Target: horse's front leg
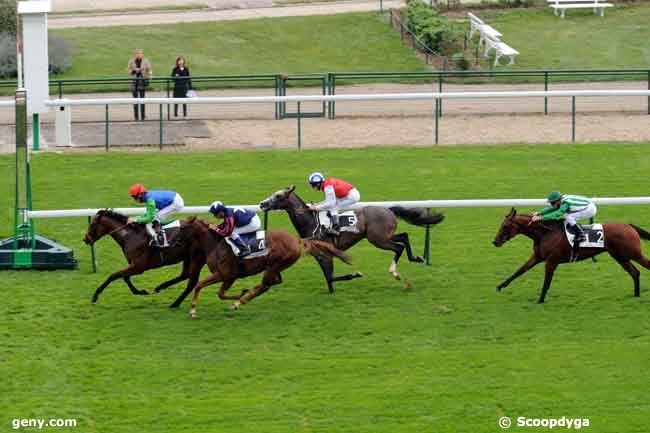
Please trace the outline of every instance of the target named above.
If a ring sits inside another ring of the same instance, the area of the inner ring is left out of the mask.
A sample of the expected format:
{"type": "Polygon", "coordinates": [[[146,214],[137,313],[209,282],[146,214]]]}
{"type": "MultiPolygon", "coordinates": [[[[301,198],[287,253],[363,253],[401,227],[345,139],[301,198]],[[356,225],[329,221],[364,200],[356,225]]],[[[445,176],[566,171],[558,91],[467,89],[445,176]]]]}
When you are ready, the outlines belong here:
{"type": "Polygon", "coordinates": [[[543,259],[539,258],[534,252],[529,258],[526,263],[522,266],[510,277],[497,286],[496,291],[499,292],[504,288],[508,286],[512,281],[526,272],[539,263],[543,261],[543,259]]]}
{"type": "Polygon", "coordinates": [[[96,303],[99,296],[107,286],[115,280],[121,278],[125,278],[134,275],[141,274],[142,270],[137,269],[131,266],[111,274],[96,290],[92,297],[91,302],[96,303]]]}
{"type": "Polygon", "coordinates": [[[544,284],[538,303],[544,303],[546,295],[550,287],[554,273],[559,263],[556,260],[546,261],[545,276],[544,284]]]}
{"type": "Polygon", "coordinates": [[[194,289],[193,297],[191,302],[190,317],[193,319],[197,318],[197,307],[200,294],[200,291],[205,287],[215,283],[221,281],[222,277],[220,273],[218,271],[212,275],[199,283],[194,289]]]}

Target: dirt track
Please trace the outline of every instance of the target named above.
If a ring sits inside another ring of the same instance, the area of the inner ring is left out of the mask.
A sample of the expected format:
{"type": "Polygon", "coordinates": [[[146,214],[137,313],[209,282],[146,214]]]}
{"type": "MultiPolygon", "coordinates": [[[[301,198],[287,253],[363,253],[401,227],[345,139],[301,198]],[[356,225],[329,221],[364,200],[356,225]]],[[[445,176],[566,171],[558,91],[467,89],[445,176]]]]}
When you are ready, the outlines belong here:
{"type": "MultiPolygon", "coordinates": [[[[571,140],[571,98],[556,98],[549,100],[549,115],[543,115],[544,99],[523,98],[481,100],[445,101],[439,131],[440,144],[567,142],[571,140]]],[[[304,147],[331,147],[381,145],[429,145],[433,143],[434,131],[433,107],[429,101],[383,102],[337,102],[337,119],[304,119],[302,123],[302,139],[304,147]]],[[[164,122],[165,144],[188,144],[187,148],[208,149],[294,147],[297,141],[295,119],[273,120],[274,104],[243,104],[222,106],[190,106],[190,121],[164,122]]],[[[578,98],[577,103],[577,120],[576,137],[578,141],[650,140],[650,118],[647,114],[648,100],[644,98],[578,98]]],[[[159,135],[158,106],[150,106],[147,113],[152,122],[140,123],[131,122],[131,107],[112,107],[110,114],[111,121],[110,139],[113,144],[157,144],[159,135]]],[[[74,108],[73,124],[73,142],[83,146],[102,146],[104,142],[104,107],[74,108]]],[[[406,92],[432,91],[432,85],[370,84],[372,85],[337,87],[337,94],[406,92]]],[[[644,89],[647,82],[609,82],[605,83],[554,84],[551,89],[644,89]]],[[[444,91],[539,90],[539,85],[446,85],[444,91]]],[[[272,89],[254,89],[201,92],[202,96],[249,95],[272,94],[272,89]]],[[[48,114],[45,119],[44,133],[46,141],[53,142],[53,114],[48,114]]],[[[13,139],[9,127],[0,128],[0,147],[13,139]]],[[[0,110],[0,124],[13,124],[13,113],[9,110],[0,110]]],[[[320,91],[316,88],[290,89],[290,94],[312,94],[320,91]]],[[[125,96],[125,94],[75,95],[76,98],[125,96]]],[[[303,104],[303,111],[318,111],[320,103],[303,104]]],[[[295,105],[286,108],[295,112],[295,105]]]]}

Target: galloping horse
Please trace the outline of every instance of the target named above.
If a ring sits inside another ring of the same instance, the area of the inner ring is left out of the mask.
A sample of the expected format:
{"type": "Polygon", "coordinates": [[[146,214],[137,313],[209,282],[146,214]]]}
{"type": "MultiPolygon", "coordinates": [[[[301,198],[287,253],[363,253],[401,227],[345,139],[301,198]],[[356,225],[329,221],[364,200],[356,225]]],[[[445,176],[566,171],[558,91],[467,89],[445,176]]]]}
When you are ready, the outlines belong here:
{"type": "MultiPolygon", "coordinates": [[[[410,262],[423,262],[422,257],[413,254],[407,232],[396,234],[397,218],[401,218],[410,224],[421,226],[438,224],[444,219],[444,215],[440,214],[429,215],[424,211],[417,209],[408,209],[400,207],[385,208],[372,206],[364,207],[355,211],[357,232],[344,231],[336,238],[327,235],[321,234],[318,213],[309,209],[305,202],[295,193],[295,185],[278,191],[259,204],[263,211],[282,209],[286,211],[301,238],[316,238],[328,241],[339,249],[344,251],[350,248],[361,240],[367,238],[369,242],[378,248],[395,252],[389,271],[394,278],[399,280],[400,276],[397,270],[397,264],[405,249],[410,262]]],[[[317,260],[325,276],[330,294],[334,291],[332,282],[355,279],[363,275],[358,272],[342,276],[334,277],[333,262],[330,258],[320,256],[317,260]]]]}
{"type": "MultiPolygon", "coordinates": [[[[202,268],[205,263],[205,258],[200,250],[193,251],[189,243],[177,243],[171,247],[162,249],[149,247],[149,237],[143,225],[139,224],[127,224],[128,217],[108,209],[98,211],[93,218],[83,241],[90,246],[106,235],[110,235],[120,246],[129,264],[127,268],[113,273],[98,287],[92,298],[93,303],[97,302],[99,296],[108,285],[115,280],[122,277],[134,295],[148,295],[147,290],[139,290],[131,283],[130,276],[138,275],[147,270],[178,263],[183,261],[183,268],[181,274],[177,277],[161,284],[153,290],[157,293],[163,289],[189,278],[188,288],[192,288],[197,282],[202,268]]],[[[188,223],[181,221],[181,230],[188,223]]]]}
{"type": "MultiPolygon", "coordinates": [[[[188,218],[184,229],[180,234],[181,242],[188,242],[202,250],[212,275],[202,281],[195,286],[189,315],[193,318],[197,318],[197,306],[201,289],[217,282],[222,282],[218,295],[220,299],[235,299],[230,308],[236,309],[265,292],[272,286],[282,283],[281,272],[294,264],[300,258],[301,254],[309,254],[315,257],[328,257],[331,261],[334,256],[346,263],[350,263],[349,258],[341,251],[327,243],[314,240],[305,240],[299,239],[283,230],[271,230],[266,233],[266,242],[267,254],[242,260],[235,255],[225,239],[209,228],[210,224],[198,218],[188,218]],[[264,272],[262,282],[250,290],[244,289],[239,296],[225,294],[237,279],[257,274],[264,272]]],[[[192,289],[190,285],[173,305],[178,306],[192,289]]]]}
{"type": "Polygon", "coordinates": [[[629,273],[634,282],[634,296],[640,296],[639,272],[630,261],[635,261],[644,267],[650,270],[650,260],[643,256],[640,239],[650,240],[650,233],[634,225],[616,222],[603,224],[604,238],[604,248],[579,248],[577,256],[573,256],[573,249],[566,238],[563,224],[557,221],[549,223],[539,222],[531,223],[532,215],[518,215],[513,207],[505,217],[493,242],[496,247],[500,247],[506,242],[519,234],[526,236],[534,241],[533,252],[525,264],[510,277],[497,286],[497,293],[507,286],[515,279],[539,263],[546,262],[544,283],[538,303],[543,303],[550,286],[555,270],[559,264],[588,259],[606,251],[629,273]]]}

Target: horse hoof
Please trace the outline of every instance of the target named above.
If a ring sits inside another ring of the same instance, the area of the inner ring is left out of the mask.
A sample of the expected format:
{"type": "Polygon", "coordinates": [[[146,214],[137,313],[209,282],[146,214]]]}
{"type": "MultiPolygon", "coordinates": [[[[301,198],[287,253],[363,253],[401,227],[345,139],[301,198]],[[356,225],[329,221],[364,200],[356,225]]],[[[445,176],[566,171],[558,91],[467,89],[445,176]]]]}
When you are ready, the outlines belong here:
{"type": "Polygon", "coordinates": [[[358,278],[360,277],[364,277],[364,274],[362,272],[356,271],[358,272],[355,272],[354,276],[358,278]]]}
{"type": "Polygon", "coordinates": [[[98,299],[97,297],[93,297],[91,300],[91,304],[95,305],[96,304],[98,299]]]}
{"type": "Polygon", "coordinates": [[[424,259],[420,256],[416,256],[413,261],[416,262],[423,263],[424,261],[424,259]]]}
{"type": "Polygon", "coordinates": [[[500,293],[502,289],[502,287],[501,286],[497,286],[495,290],[497,292],[495,293],[500,293]]]}
{"type": "Polygon", "coordinates": [[[142,290],[138,292],[138,295],[142,295],[145,296],[149,295],[149,292],[145,290],[142,290]]]}
{"type": "Polygon", "coordinates": [[[391,274],[396,280],[400,280],[401,278],[400,274],[396,272],[391,272],[391,274]]]}
{"type": "Polygon", "coordinates": [[[235,301],[230,307],[231,310],[238,310],[241,305],[241,302],[239,301],[235,301]]]}
{"type": "Polygon", "coordinates": [[[168,308],[173,309],[175,309],[179,307],[181,305],[179,304],[170,304],[168,308]]]}

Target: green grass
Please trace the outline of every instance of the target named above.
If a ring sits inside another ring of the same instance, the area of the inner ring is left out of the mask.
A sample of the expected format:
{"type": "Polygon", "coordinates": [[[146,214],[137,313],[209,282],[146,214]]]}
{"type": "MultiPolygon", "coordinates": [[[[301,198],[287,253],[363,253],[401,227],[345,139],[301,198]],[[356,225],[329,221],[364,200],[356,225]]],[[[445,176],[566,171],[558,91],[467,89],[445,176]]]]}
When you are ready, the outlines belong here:
{"type": "Polygon", "coordinates": [[[63,77],[88,78],[97,77],[126,76],[126,64],[136,48],[141,47],[151,61],[155,76],[168,76],[178,55],[186,56],[193,75],[293,73],[306,73],[322,71],[424,71],[424,65],[401,43],[398,35],[374,13],[352,13],[338,15],[260,19],[226,22],[214,22],[148,26],[138,30],[138,38],[133,37],[133,27],[118,27],[56,30],[52,32],[69,40],[76,48],[73,66],[63,77]]]}
{"type": "Polygon", "coordinates": [[[162,12],[187,11],[201,9],[209,9],[208,5],[204,3],[192,3],[188,4],[175,5],[177,4],[160,5],[148,7],[124,8],[98,9],[86,9],[52,13],[52,16],[57,17],[76,15],[96,15],[107,14],[130,13],[155,12],[162,12]]]}
{"type": "MultiPolygon", "coordinates": [[[[78,271],[0,273],[0,286],[5,299],[0,314],[0,424],[8,431],[13,418],[77,418],[78,428],[58,431],[111,432],[137,431],[158,432],[448,432],[495,433],[499,416],[590,418],[591,433],[646,432],[650,409],[647,394],[650,335],[648,328],[650,273],[642,270],[642,298],[632,298],[632,281],[610,258],[560,267],[545,306],[535,305],[544,269],[536,268],[497,296],[493,287],[523,263],[531,249],[530,241],[518,238],[499,250],[490,244],[507,209],[449,209],[444,223],[433,229],[433,267],[401,262],[401,273],[415,285],[409,292],[386,274],[392,256],[362,243],[351,251],[355,268],[365,273],[366,278],[338,285],[335,295],[328,295],[318,269],[310,258],[284,273],[284,283],[235,313],[215,298],[215,287],[203,290],[198,321],[189,321],[186,302],[178,312],[166,309],[181,289],[177,286],[155,297],[133,297],[121,281],[108,288],[94,307],[88,302],[93,291],[107,275],[125,264],[118,247],[108,238],[98,242],[99,274],[90,273],[88,248],[82,245],[85,218],[37,221],[37,231],[73,248],[82,265],[78,271]]],[[[650,167],[649,144],[603,144],[449,148],[415,148],[179,154],[38,154],[33,156],[34,207],[39,209],[128,206],[127,187],[135,181],[180,191],[189,205],[204,204],[217,199],[239,203],[255,203],[280,187],[293,183],[307,200],[319,198],[304,185],[306,174],[316,169],[351,180],[360,188],[363,200],[455,198],[541,197],[552,189],[602,196],[647,195],[646,175],[650,167]]],[[[645,207],[601,207],[598,220],[624,220],[650,229],[650,215],[645,207]]],[[[178,272],[175,267],[134,278],[137,285],[147,289],[178,272]]],[[[9,175],[0,188],[3,209],[13,205],[13,187],[9,175]]],[[[400,224],[419,249],[423,243],[423,230],[400,224]]],[[[0,219],[0,237],[10,233],[9,211],[0,219]]],[[[272,215],[271,227],[288,226],[284,214],[272,215]]],[[[0,171],[10,174],[13,159],[1,156],[0,171]]],[[[258,279],[236,284],[235,290],[258,279]]]]}
{"type": "MultiPolygon", "coordinates": [[[[521,9],[498,13],[494,16],[486,15],[487,22],[503,34],[502,39],[521,53],[516,59],[516,65],[497,69],[603,69],[640,68],[650,68],[650,46],[646,43],[650,36],[650,6],[646,5],[618,5],[607,9],[604,17],[595,16],[592,10],[568,10],[564,20],[554,16],[550,8],[530,10],[521,9]]],[[[648,78],[641,76],[634,79],[648,78]]]]}

